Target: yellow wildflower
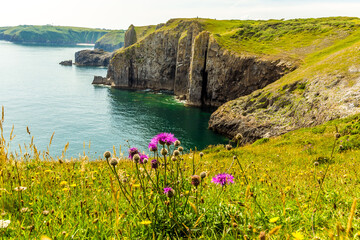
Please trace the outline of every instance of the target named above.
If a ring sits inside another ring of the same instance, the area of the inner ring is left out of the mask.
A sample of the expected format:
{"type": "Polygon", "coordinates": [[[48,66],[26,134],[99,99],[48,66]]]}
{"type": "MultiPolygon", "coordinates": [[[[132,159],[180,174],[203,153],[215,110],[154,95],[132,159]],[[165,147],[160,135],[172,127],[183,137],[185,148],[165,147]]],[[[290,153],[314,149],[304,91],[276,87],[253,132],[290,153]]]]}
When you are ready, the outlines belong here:
{"type": "Polygon", "coordinates": [[[71,184],[70,187],[76,187],[78,185],[74,184],[71,184]]]}
{"type": "Polygon", "coordinates": [[[145,225],[150,225],[152,222],[148,220],[143,220],[145,221],[140,222],[140,224],[145,225]]]}
{"type": "Polygon", "coordinates": [[[279,220],[279,217],[273,217],[275,218],[271,218],[269,221],[270,223],[274,223],[279,220]]]}
{"type": "Polygon", "coordinates": [[[67,185],[67,181],[61,181],[60,183],[60,187],[61,186],[67,185]]]}
{"type": "Polygon", "coordinates": [[[69,191],[69,189],[67,188],[63,188],[62,191],[69,191]]]}
{"type": "Polygon", "coordinates": [[[292,233],[292,237],[293,236],[295,240],[303,240],[304,239],[304,235],[300,232],[295,232],[297,233],[292,233]]]}

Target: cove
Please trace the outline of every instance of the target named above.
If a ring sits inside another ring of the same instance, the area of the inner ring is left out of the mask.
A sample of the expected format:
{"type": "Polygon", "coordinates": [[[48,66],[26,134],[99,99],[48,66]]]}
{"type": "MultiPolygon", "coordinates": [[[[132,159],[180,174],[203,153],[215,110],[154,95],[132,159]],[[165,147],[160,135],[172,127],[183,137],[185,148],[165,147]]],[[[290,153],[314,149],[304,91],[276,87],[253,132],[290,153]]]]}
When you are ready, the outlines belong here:
{"type": "Polygon", "coordinates": [[[196,147],[201,149],[211,144],[226,143],[227,139],[207,129],[209,119],[211,112],[207,109],[188,107],[176,101],[172,95],[156,93],[149,91],[131,91],[91,85],[94,75],[105,76],[107,69],[95,67],[70,67],[58,65],[60,61],[74,59],[74,53],[85,48],[80,46],[72,47],[39,46],[29,45],[20,45],[0,40],[0,105],[5,106],[4,138],[8,140],[13,124],[15,137],[10,145],[10,151],[18,151],[20,145],[29,144],[33,135],[36,147],[40,150],[46,150],[52,133],[55,132],[49,155],[56,156],[61,155],[65,143],[70,142],[66,157],[76,157],[84,152],[93,157],[98,157],[105,151],[121,145],[123,153],[127,151],[128,146],[139,148],[143,151],[147,151],[147,144],[153,136],[160,132],[171,132],[181,141],[186,150],[196,147]],[[25,131],[28,125],[31,136],[25,131]]]}

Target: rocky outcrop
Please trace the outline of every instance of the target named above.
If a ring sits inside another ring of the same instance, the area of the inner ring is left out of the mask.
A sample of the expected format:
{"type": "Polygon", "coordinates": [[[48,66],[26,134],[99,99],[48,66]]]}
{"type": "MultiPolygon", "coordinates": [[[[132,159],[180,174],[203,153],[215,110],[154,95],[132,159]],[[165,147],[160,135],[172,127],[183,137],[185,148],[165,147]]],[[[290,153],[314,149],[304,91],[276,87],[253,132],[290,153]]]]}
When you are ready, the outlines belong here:
{"type": "Polygon", "coordinates": [[[94,80],[93,80],[92,84],[97,85],[109,85],[110,87],[111,83],[110,79],[106,78],[107,77],[98,76],[94,76],[94,80]]]}
{"type": "Polygon", "coordinates": [[[325,57],[321,61],[301,67],[278,81],[250,94],[228,102],[217,109],[211,116],[209,123],[209,128],[230,138],[240,136],[242,143],[249,143],[261,138],[266,138],[280,135],[299,128],[315,126],[334,119],[346,117],[360,112],[360,61],[358,57],[355,53],[360,51],[360,41],[353,46],[337,52],[325,57]]]}
{"type": "Polygon", "coordinates": [[[66,61],[62,61],[58,64],[65,66],[72,66],[72,60],[64,60],[66,61]]]}
{"type": "Polygon", "coordinates": [[[221,48],[212,34],[203,30],[202,25],[197,21],[191,21],[181,20],[174,29],[169,30],[165,27],[173,23],[170,21],[163,27],[152,33],[142,40],[132,45],[131,36],[136,36],[135,27],[130,27],[125,36],[125,46],[130,46],[116,53],[109,66],[107,77],[111,80],[114,87],[124,88],[166,90],[173,91],[177,96],[186,95],[187,101],[190,105],[200,106],[204,105],[213,106],[219,106],[225,102],[250,93],[275,81],[294,68],[290,63],[280,60],[266,60],[253,57],[236,55],[221,48]]]}
{"type": "Polygon", "coordinates": [[[112,53],[111,52],[107,52],[101,49],[97,49],[93,50],[82,50],[75,53],[75,64],[79,66],[108,66],[111,58],[112,57],[112,53]]]}
{"type": "Polygon", "coordinates": [[[137,38],[135,28],[133,25],[130,25],[129,29],[125,32],[125,40],[124,38],[125,45],[124,43],[125,48],[130,46],[136,43],[137,42],[137,38]]]}

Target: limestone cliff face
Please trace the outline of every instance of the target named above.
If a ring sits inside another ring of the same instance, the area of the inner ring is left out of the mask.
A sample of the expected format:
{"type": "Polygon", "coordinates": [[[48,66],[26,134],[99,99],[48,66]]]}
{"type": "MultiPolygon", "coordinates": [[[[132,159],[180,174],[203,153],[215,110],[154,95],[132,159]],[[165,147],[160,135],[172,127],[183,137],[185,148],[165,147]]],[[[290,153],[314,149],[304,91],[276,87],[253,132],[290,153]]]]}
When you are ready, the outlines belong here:
{"type": "MultiPolygon", "coordinates": [[[[242,57],[222,49],[212,34],[203,30],[201,24],[196,21],[182,21],[174,28],[170,30],[166,27],[172,24],[170,20],[168,23],[142,40],[116,53],[110,63],[107,77],[112,82],[112,86],[122,88],[168,90],[173,91],[176,96],[185,95],[188,103],[197,106],[219,106],[228,101],[250,93],[278,79],[294,67],[283,61],[279,60],[275,61],[261,60],[254,57],[242,57]]],[[[127,32],[127,37],[136,33],[134,28],[130,28],[127,32]]],[[[131,43],[125,37],[125,46],[131,43]]]]}

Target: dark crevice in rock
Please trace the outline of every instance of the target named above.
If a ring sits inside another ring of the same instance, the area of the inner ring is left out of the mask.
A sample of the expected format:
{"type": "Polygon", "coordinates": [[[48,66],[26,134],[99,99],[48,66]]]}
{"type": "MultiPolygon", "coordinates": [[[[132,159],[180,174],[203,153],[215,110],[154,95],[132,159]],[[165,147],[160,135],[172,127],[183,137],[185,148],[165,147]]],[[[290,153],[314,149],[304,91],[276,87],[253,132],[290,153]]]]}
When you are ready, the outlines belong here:
{"type": "Polygon", "coordinates": [[[134,80],[135,82],[134,76],[133,63],[130,59],[129,61],[128,77],[129,82],[128,83],[129,87],[133,87],[134,85],[134,80]]]}
{"type": "Polygon", "coordinates": [[[201,70],[202,80],[201,97],[201,101],[202,105],[206,105],[207,97],[207,91],[208,77],[208,73],[206,67],[207,57],[208,51],[206,46],[206,49],[204,59],[204,65],[202,71],[201,70]]]}

